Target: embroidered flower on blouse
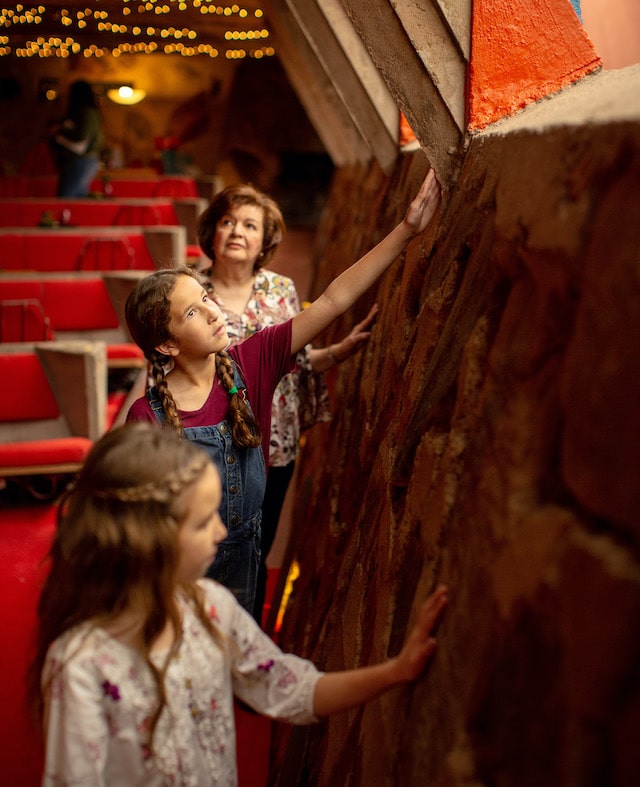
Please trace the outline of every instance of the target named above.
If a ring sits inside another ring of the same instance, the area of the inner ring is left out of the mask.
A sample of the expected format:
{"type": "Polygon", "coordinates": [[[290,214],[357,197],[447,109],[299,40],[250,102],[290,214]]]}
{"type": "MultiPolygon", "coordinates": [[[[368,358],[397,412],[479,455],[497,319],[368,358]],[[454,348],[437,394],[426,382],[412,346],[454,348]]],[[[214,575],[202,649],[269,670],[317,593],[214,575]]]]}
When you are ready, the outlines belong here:
{"type": "Polygon", "coordinates": [[[136,730],[140,733],[148,733],[151,728],[151,716],[145,716],[136,726],[136,730]]]}
{"type": "Polygon", "coordinates": [[[269,673],[274,664],[274,660],[273,659],[269,659],[268,661],[258,664],[258,670],[261,670],[267,673],[269,673]]]}
{"type": "Polygon", "coordinates": [[[151,716],[146,716],[135,726],[140,740],[140,752],[143,763],[147,764],[151,762],[152,752],[149,740],[149,734],[151,727],[151,716]]]}
{"type": "Polygon", "coordinates": [[[277,684],[279,687],[284,688],[289,686],[294,685],[298,682],[296,675],[288,668],[283,666],[281,673],[278,679],[277,684]]]}
{"type": "Polygon", "coordinates": [[[101,752],[100,746],[98,742],[92,741],[88,741],[86,747],[89,757],[92,762],[98,762],[100,758],[101,752]]]}
{"type": "Polygon", "coordinates": [[[120,693],[118,687],[106,680],[102,684],[102,688],[105,695],[111,697],[115,701],[120,701],[120,693]]]}

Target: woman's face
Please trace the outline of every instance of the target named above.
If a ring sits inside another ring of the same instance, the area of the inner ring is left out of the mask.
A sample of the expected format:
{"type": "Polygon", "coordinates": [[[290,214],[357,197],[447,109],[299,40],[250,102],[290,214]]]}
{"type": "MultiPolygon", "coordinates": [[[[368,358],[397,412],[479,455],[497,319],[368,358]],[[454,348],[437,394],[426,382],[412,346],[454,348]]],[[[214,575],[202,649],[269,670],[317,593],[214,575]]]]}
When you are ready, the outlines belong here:
{"type": "Polygon", "coordinates": [[[186,513],[180,524],[178,534],[178,545],[179,555],[177,573],[177,580],[183,582],[192,582],[203,576],[216,557],[218,544],[226,538],[227,532],[219,514],[222,490],[219,474],[211,463],[206,468],[202,475],[184,494],[189,496],[186,513]]]}
{"type": "Polygon", "coordinates": [[[213,239],[213,252],[216,260],[245,266],[252,269],[262,249],[264,238],[264,210],[256,205],[238,205],[233,207],[218,221],[213,239]]]}

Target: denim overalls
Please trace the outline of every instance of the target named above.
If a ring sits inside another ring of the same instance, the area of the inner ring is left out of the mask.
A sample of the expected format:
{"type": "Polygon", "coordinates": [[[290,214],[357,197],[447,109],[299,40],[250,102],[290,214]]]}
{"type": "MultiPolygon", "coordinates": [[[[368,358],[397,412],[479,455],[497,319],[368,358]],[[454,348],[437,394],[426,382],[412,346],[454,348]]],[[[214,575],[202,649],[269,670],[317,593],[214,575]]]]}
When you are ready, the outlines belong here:
{"type": "MultiPolygon", "coordinates": [[[[183,432],[184,438],[202,447],[208,454],[220,472],[222,484],[221,518],[228,531],[228,537],[219,545],[215,561],[207,572],[207,576],[216,580],[233,592],[239,602],[249,613],[253,613],[257,575],[260,554],[262,506],[266,481],[266,471],[262,447],[242,448],[233,444],[230,424],[225,420],[215,425],[185,428],[183,432]]],[[[152,409],[158,421],[164,423],[165,417],[157,391],[154,385],[147,394],[152,409]]],[[[234,383],[239,390],[246,388],[234,362],[234,383]]]]}

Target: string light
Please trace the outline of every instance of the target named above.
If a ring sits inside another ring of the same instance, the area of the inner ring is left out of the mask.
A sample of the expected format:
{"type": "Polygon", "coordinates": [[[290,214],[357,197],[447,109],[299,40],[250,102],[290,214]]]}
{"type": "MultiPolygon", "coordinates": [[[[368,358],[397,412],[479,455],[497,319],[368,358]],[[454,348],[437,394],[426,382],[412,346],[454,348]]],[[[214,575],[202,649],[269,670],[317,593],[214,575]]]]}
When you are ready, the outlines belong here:
{"type": "Polygon", "coordinates": [[[121,15],[130,17],[132,24],[109,21],[109,11],[87,7],[83,9],[49,8],[41,5],[27,8],[18,3],[14,8],[0,8],[0,27],[5,34],[0,37],[0,57],[13,56],[17,57],[66,58],[73,54],[88,58],[110,56],[118,57],[125,53],[148,54],[161,51],[167,54],[178,54],[184,57],[203,56],[214,58],[222,55],[228,59],[261,58],[276,55],[273,46],[255,47],[258,40],[268,38],[270,34],[267,28],[245,29],[245,25],[253,20],[263,20],[264,12],[260,7],[250,10],[237,4],[223,6],[204,0],[122,0],[121,15]],[[231,21],[235,18],[242,27],[229,29],[223,33],[223,40],[232,43],[234,47],[225,50],[211,41],[198,41],[200,35],[195,28],[143,24],[142,17],[152,13],[156,18],[172,12],[184,12],[192,8],[203,14],[213,14],[231,21]],[[60,27],[60,34],[31,40],[19,29],[26,26],[41,25],[46,22],[49,30],[56,24],[60,27]],[[82,36],[100,33],[100,41],[106,41],[110,35],[120,39],[125,36],[130,40],[109,45],[84,44],[72,35],[74,29],[82,36]],[[242,48],[242,42],[253,43],[251,48],[242,48]],[[177,42],[169,45],[169,39],[177,42]]]}

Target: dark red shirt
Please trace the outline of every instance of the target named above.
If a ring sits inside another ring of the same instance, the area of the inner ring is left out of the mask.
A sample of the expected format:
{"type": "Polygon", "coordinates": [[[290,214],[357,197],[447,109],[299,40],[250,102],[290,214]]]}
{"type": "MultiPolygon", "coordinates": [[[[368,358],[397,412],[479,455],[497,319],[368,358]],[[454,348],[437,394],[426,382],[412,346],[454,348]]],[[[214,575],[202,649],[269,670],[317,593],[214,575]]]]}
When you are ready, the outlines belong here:
{"type": "MultiPolygon", "coordinates": [[[[268,467],[272,403],[274,391],[281,377],[295,368],[296,356],[291,354],[291,319],[281,324],[266,327],[228,350],[229,354],[238,366],[246,385],[247,397],[260,428],[262,436],[262,446],[265,459],[265,467],[268,467]]],[[[184,428],[216,425],[226,418],[229,406],[229,396],[216,377],[207,400],[199,410],[189,411],[177,410],[184,428]]],[[[147,397],[143,396],[135,401],[128,412],[127,421],[157,421],[147,397]]]]}

